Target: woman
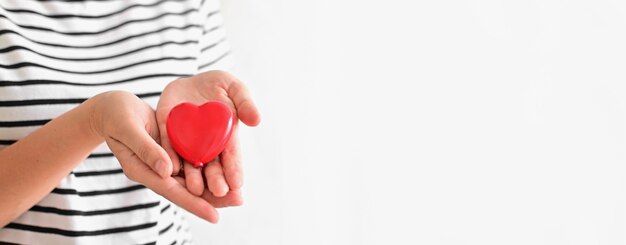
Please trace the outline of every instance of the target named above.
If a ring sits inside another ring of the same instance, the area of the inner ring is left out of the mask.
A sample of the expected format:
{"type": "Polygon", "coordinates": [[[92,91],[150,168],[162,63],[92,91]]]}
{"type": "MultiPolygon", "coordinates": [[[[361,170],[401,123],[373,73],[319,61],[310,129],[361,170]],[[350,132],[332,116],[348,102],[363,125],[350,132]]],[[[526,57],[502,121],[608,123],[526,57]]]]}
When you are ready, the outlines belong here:
{"type": "Polygon", "coordinates": [[[216,70],[228,68],[231,62],[228,45],[224,41],[218,2],[211,0],[5,0],[0,3],[0,186],[0,242],[23,244],[190,244],[190,235],[178,206],[210,222],[218,222],[216,207],[241,205],[240,189],[242,180],[236,137],[232,138],[220,156],[200,169],[180,160],[169,144],[165,128],[165,120],[171,108],[182,102],[202,103],[216,99],[229,105],[246,125],[257,125],[261,119],[244,85],[230,74],[216,70]]]}

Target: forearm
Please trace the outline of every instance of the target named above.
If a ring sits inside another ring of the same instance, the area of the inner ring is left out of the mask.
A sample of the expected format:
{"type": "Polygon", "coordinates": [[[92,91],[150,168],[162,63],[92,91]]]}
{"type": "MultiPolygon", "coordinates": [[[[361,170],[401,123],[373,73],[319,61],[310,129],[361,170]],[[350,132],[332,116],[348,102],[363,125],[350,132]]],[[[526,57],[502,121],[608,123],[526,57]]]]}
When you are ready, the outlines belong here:
{"type": "Polygon", "coordinates": [[[93,108],[93,101],[88,100],[72,110],[56,118],[24,138],[10,146],[0,151],[0,228],[27,210],[39,201],[53,189],[66,175],[92,152],[97,146],[103,142],[103,138],[96,133],[90,120],[93,108]]]}

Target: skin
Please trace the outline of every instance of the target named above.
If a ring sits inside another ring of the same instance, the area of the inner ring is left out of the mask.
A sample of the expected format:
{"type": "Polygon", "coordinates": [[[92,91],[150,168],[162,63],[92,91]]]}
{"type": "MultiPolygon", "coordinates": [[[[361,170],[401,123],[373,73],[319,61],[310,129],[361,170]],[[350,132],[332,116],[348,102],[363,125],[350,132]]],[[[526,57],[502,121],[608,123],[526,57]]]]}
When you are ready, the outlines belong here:
{"type": "MultiPolygon", "coordinates": [[[[216,163],[202,170],[189,167],[190,171],[186,177],[172,176],[177,171],[175,166],[179,166],[179,161],[162,133],[165,129],[162,119],[157,121],[157,114],[142,100],[129,92],[113,91],[94,96],[75,108],[61,115],[14,144],[0,151],[0,201],[0,227],[4,226],[29,209],[45,196],[101,143],[106,142],[120,163],[127,178],[142,184],[199,217],[213,223],[218,222],[218,213],[215,208],[241,205],[242,201],[239,189],[241,185],[241,169],[236,138],[234,135],[222,155],[221,170],[216,163]],[[207,180],[206,186],[203,181],[197,182],[199,173],[201,178],[203,172],[207,180]],[[224,194],[224,184],[229,188],[224,194]],[[208,191],[212,188],[217,192],[208,191]]],[[[209,72],[172,82],[164,92],[163,102],[159,102],[159,113],[166,113],[172,104],[180,100],[190,101],[219,100],[230,103],[244,123],[254,125],[259,124],[260,118],[244,86],[230,75],[222,72],[209,72]]]]}
{"type": "Polygon", "coordinates": [[[161,144],[171,158],[172,164],[172,174],[179,174],[181,160],[173,149],[167,136],[166,125],[167,116],[171,109],[180,103],[189,102],[199,105],[209,101],[220,101],[226,104],[235,112],[235,123],[232,137],[219,157],[207,164],[202,168],[194,168],[192,164],[184,161],[184,173],[187,190],[195,195],[202,196],[207,188],[212,196],[225,198],[228,202],[237,205],[241,205],[242,199],[238,193],[243,183],[243,174],[237,137],[237,123],[239,119],[248,126],[257,126],[260,122],[260,115],[244,84],[233,76],[223,71],[210,71],[191,77],[179,79],[169,84],[163,91],[157,107],[157,120],[161,134],[161,144]]]}

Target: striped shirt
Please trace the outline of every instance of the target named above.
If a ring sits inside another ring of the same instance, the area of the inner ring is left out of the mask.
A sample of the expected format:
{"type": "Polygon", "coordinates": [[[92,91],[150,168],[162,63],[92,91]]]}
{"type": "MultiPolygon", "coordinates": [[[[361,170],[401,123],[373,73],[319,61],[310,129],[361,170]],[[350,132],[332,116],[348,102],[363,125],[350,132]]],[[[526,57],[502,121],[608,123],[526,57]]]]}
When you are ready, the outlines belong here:
{"type": "MultiPolygon", "coordinates": [[[[154,107],[163,88],[171,81],[179,77],[193,75],[203,71],[229,68],[232,60],[222,27],[218,0],[0,0],[0,150],[24,137],[50,120],[75,107],[88,98],[105,91],[120,90],[132,92],[154,107]]],[[[35,244],[191,244],[191,238],[183,213],[178,207],[143,186],[128,179],[107,146],[103,144],[61,181],[54,190],[33,207],[0,230],[0,243],[35,244]]]]}

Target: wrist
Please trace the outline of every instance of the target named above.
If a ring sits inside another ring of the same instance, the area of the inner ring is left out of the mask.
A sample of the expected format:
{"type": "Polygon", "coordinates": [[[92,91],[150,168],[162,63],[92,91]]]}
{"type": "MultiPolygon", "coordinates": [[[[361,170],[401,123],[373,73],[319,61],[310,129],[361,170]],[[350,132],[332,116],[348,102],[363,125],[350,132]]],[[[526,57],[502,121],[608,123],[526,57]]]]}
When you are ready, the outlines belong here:
{"type": "Polygon", "coordinates": [[[90,98],[81,104],[78,109],[82,111],[81,115],[83,115],[83,123],[80,125],[85,125],[85,132],[91,137],[95,137],[99,138],[104,139],[102,116],[101,110],[100,108],[102,103],[103,97],[105,97],[108,92],[103,93],[90,98]]]}

